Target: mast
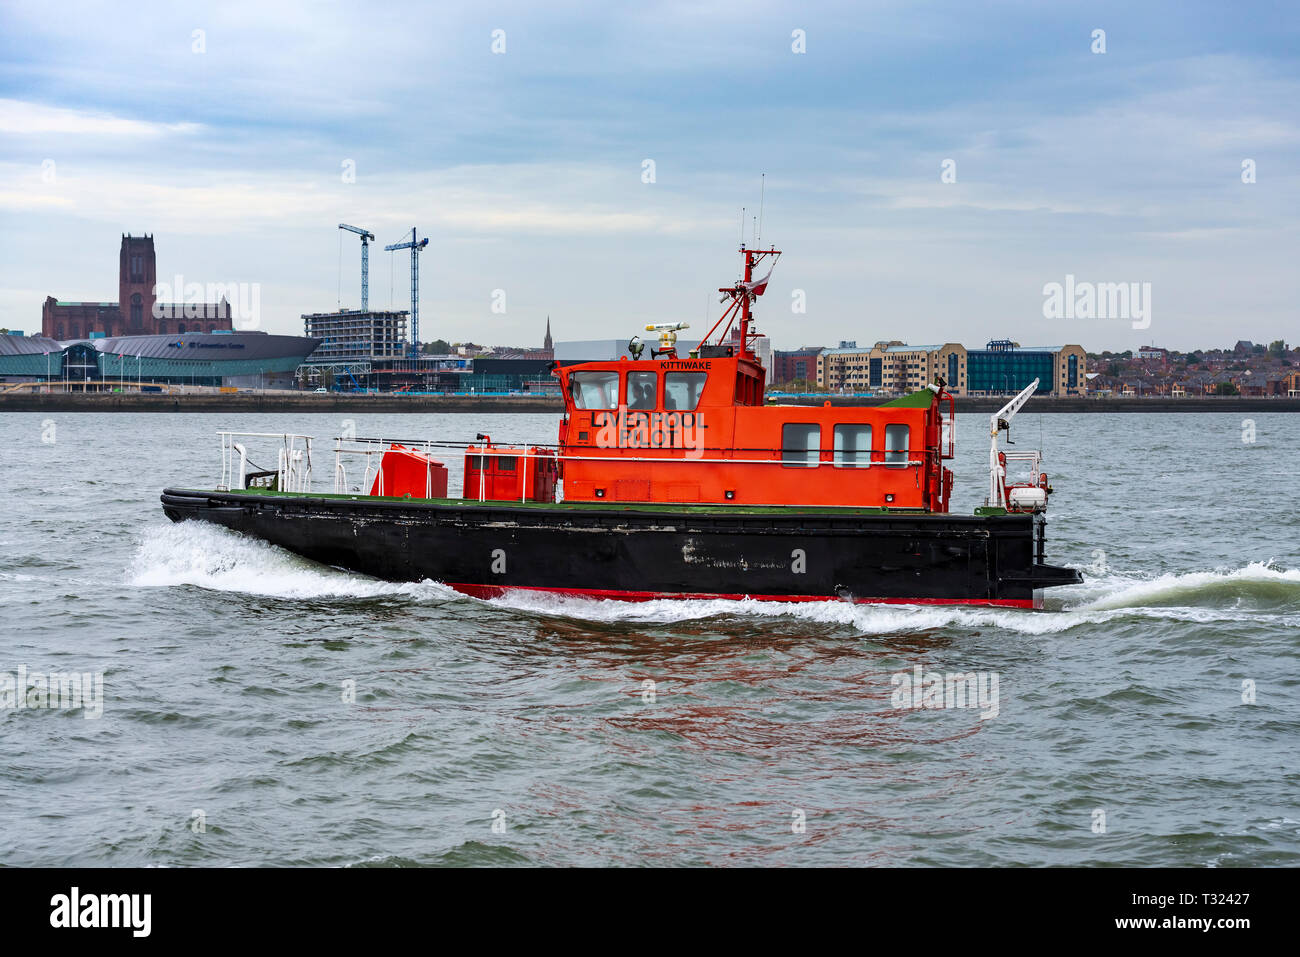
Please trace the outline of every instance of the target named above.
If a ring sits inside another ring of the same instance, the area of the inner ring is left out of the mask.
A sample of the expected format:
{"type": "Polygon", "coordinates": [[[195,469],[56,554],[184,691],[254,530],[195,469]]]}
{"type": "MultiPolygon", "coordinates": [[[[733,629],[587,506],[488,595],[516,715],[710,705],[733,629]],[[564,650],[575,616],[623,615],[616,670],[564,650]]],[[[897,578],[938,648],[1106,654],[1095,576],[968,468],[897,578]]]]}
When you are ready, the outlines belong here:
{"type": "Polygon", "coordinates": [[[744,258],[743,278],[732,286],[719,288],[724,304],[730,299],[730,304],[719,319],[701,341],[701,345],[707,344],[714,332],[721,328],[716,345],[722,345],[731,329],[732,323],[738,321],[738,334],[740,341],[740,355],[746,358],[757,359],[750,346],[751,326],[753,321],[752,304],[756,298],[764,293],[776,261],[782,253],[773,247],[766,250],[749,248],[742,242],[739,249],[744,258]],[[758,279],[754,278],[754,267],[769,256],[773,258],[766,275],[758,279]]]}
{"type": "MultiPolygon", "coordinates": [[[[739,330],[742,357],[750,355],[749,342],[749,330],[751,319],[751,295],[743,296],[739,330]]],[[[744,269],[743,282],[747,290],[752,281],[754,252],[742,244],[741,249],[744,255],[744,269]]]]}

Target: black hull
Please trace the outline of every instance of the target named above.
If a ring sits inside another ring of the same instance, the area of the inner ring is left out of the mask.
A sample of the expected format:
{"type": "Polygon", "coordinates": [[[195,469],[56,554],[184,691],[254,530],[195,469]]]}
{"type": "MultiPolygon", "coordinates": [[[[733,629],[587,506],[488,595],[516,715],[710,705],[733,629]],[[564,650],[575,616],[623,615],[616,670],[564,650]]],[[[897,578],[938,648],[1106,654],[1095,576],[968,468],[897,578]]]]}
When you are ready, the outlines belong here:
{"type": "Polygon", "coordinates": [[[765,513],[724,510],[525,507],[502,503],[446,503],[342,497],[165,489],[162,495],[163,510],[173,521],[202,520],[254,536],[316,561],[393,581],[435,580],[478,597],[493,597],[516,588],[621,599],[740,597],[786,601],[835,600],[878,602],[1035,606],[1037,589],[1081,582],[1079,572],[1042,563],[1043,520],[1027,514],[982,516],[805,512],[792,509],[765,513]]]}

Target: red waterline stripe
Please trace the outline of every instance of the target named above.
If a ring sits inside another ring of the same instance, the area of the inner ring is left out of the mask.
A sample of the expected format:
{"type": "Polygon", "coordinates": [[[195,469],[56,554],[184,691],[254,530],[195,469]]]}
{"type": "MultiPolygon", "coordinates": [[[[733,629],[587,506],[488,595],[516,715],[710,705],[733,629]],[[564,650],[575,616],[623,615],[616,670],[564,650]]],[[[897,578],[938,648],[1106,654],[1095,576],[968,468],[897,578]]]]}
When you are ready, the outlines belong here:
{"type": "MultiPolygon", "coordinates": [[[[837,596],[751,595],[747,594],[654,592],[623,590],[566,588],[537,586],[507,586],[460,583],[443,583],[456,591],[481,599],[501,598],[513,591],[525,591],[585,598],[637,602],[665,599],[672,600],[750,600],[784,602],[816,602],[843,601],[837,596]]],[[[1035,608],[1034,599],[977,599],[917,598],[854,598],[853,604],[955,605],[1035,608]]]]}

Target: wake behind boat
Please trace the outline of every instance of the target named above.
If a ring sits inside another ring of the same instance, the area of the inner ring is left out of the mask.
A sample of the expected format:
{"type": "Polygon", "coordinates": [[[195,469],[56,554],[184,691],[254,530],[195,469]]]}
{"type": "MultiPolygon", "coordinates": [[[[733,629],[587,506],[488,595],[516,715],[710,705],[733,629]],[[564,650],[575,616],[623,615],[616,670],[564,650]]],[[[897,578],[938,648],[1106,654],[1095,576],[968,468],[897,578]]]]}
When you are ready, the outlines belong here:
{"type": "Polygon", "coordinates": [[[556,443],[507,448],[480,434],[475,444],[426,440],[335,439],[333,492],[314,489],[311,436],[222,432],[222,479],[215,490],[165,489],[161,504],[171,520],[206,520],[260,538],[316,561],[394,581],[434,580],[484,599],[521,589],[622,600],[734,598],[1038,607],[1042,588],[1081,582],[1079,571],[1045,564],[1045,516],[1050,488],[1037,451],[1004,451],[998,438],[1038,386],[1037,379],[990,419],[989,498],[972,516],[950,515],[955,404],[941,377],[928,387],[875,408],[766,405],[765,372],[753,351],[752,305],[763,293],[780,250],[742,248],[744,278],[719,290],[729,306],[695,351],[679,358],[675,339],[684,322],[647,326],[661,335],[648,360],[639,339],[629,341],[630,358],[553,367],[566,403],[556,443]],[[277,468],[249,471],[249,444],[255,440],[276,446],[277,468]],[[448,498],[448,470],[436,455],[464,454],[462,495],[448,498]],[[365,462],[358,494],[349,484],[349,465],[365,462]],[[755,267],[767,260],[768,275],[756,280],[755,267]],[[1023,481],[1008,481],[1009,469],[1027,473],[1023,481]]]}

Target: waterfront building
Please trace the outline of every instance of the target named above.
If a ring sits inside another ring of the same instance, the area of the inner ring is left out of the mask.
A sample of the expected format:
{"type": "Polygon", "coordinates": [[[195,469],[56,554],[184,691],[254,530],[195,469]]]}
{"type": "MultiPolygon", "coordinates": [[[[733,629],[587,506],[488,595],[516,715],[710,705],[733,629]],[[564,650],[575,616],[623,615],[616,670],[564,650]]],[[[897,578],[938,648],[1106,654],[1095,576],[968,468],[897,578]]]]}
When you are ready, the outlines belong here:
{"type": "Polygon", "coordinates": [[[186,385],[237,388],[293,388],[296,369],[320,343],[317,339],[249,332],[229,332],[87,338],[64,342],[49,338],[0,335],[0,384],[47,382],[79,391],[107,391],[122,388],[134,390],[143,385],[186,385]]]}
{"type": "MultiPolygon", "coordinates": [[[[61,341],[88,338],[95,334],[110,337],[116,336],[228,331],[233,328],[230,303],[224,295],[217,302],[159,302],[157,298],[157,274],[154,238],[148,235],[137,237],[123,234],[119,256],[119,287],[117,301],[65,301],[49,295],[43,303],[41,322],[42,335],[61,341]]],[[[184,289],[171,290],[172,297],[183,298],[184,289]]]]}
{"type": "Polygon", "coordinates": [[[939,356],[948,347],[936,345],[909,345],[897,340],[878,342],[868,348],[858,347],[855,342],[843,342],[838,348],[822,350],[817,363],[817,384],[833,392],[884,394],[904,394],[923,387],[933,380],[939,356]]]}
{"type": "Polygon", "coordinates": [[[817,359],[824,347],[805,347],[794,350],[777,350],[773,352],[771,372],[769,379],[769,386],[790,384],[797,382],[815,384],[817,376],[817,359]]]}
{"type": "Polygon", "coordinates": [[[899,395],[909,393],[934,381],[936,375],[943,374],[950,392],[956,396],[1016,394],[1038,377],[1040,394],[1084,395],[1087,353],[1079,345],[1024,347],[1010,340],[991,340],[983,349],[971,350],[956,342],[939,345],[910,345],[897,340],[876,342],[869,350],[849,341],[836,348],[822,350],[817,359],[817,384],[833,392],[899,395]]]}

